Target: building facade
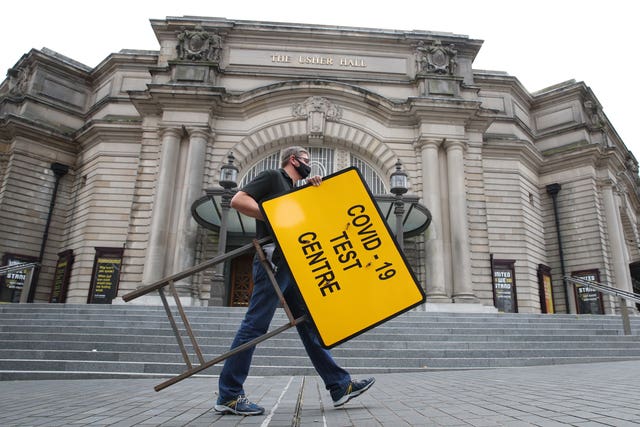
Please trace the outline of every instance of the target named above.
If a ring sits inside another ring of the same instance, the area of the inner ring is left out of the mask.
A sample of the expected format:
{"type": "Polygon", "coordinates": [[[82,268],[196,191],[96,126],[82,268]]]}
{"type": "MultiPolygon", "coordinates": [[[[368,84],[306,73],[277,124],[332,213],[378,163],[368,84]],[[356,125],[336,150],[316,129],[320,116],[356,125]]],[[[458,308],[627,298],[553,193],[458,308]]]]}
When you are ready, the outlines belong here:
{"type": "MultiPolygon", "coordinates": [[[[563,282],[565,274],[585,277],[631,292],[640,262],[638,162],[617,134],[588,85],[573,80],[530,94],[515,77],[502,72],[473,69],[473,62],[483,43],[463,35],[422,31],[401,31],[189,17],[169,17],[150,22],[160,44],[157,51],[121,50],[92,69],[50,50],[32,50],[20,58],[0,87],[0,251],[4,264],[28,261],[40,262],[27,298],[33,302],[117,303],[125,293],[197,264],[218,253],[218,234],[195,221],[192,208],[208,191],[219,187],[219,172],[232,152],[242,183],[264,168],[276,166],[280,150],[293,144],[309,147],[319,173],[329,174],[354,165],[359,168],[374,194],[387,195],[389,177],[399,159],[410,180],[408,195],[430,211],[432,221],[427,229],[405,237],[405,253],[425,290],[429,304],[463,304],[454,307],[494,307],[504,312],[616,313],[619,300],[563,282]]],[[[233,296],[250,288],[249,259],[241,257],[227,264],[223,273],[207,270],[176,284],[185,305],[237,305],[244,301],[233,296]]],[[[19,300],[22,273],[11,273],[3,278],[3,302],[19,300]]],[[[225,251],[249,242],[251,233],[230,231],[225,251]]],[[[144,297],[137,303],[158,304],[156,297],[144,297]]]]}

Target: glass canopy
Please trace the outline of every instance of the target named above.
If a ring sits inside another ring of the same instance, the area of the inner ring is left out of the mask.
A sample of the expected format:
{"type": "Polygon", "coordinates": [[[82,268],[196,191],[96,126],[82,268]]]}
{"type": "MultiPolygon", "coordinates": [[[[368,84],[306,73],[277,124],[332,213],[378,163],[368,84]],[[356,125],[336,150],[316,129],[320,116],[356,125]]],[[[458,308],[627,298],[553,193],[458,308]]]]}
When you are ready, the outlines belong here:
{"type": "MultiPolygon", "coordinates": [[[[220,227],[222,209],[221,205],[223,188],[206,189],[206,195],[195,201],[191,208],[192,214],[197,223],[209,230],[218,231],[220,227]]],[[[431,214],[427,208],[418,203],[418,196],[406,195],[401,198],[405,204],[404,214],[402,219],[404,238],[415,236],[427,229],[431,221],[431,214]]],[[[227,223],[227,234],[233,236],[255,237],[255,220],[230,208],[227,223]]],[[[394,212],[394,203],[396,199],[394,195],[376,195],[375,200],[383,217],[392,231],[396,229],[396,216],[394,212]]]]}

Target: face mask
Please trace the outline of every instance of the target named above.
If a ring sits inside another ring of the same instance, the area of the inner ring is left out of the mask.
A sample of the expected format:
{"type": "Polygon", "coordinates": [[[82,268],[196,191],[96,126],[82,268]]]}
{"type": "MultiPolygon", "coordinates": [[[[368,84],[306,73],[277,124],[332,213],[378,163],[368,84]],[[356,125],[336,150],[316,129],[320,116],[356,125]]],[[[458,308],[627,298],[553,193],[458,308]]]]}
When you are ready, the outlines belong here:
{"type": "Polygon", "coordinates": [[[311,167],[308,165],[299,160],[298,161],[298,166],[294,166],[294,167],[297,172],[301,177],[301,179],[304,179],[308,177],[311,171],[311,167]]]}

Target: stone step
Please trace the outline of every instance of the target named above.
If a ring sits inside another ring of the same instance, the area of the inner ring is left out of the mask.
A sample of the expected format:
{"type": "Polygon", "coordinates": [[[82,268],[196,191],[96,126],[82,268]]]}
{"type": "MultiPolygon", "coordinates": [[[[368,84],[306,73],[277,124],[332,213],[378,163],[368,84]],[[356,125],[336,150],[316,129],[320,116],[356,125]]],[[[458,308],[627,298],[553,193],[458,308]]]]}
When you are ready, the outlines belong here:
{"type": "MultiPolygon", "coordinates": [[[[437,320],[427,317],[409,322],[399,319],[393,319],[375,328],[380,331],[417,328],[424,329],[438,329],[449,328],[453,329],[481,327],[490,330],[495,328],[524,329],[555,329],[568,327],[575,328],[600,329],[619,329],[621,325],[617,322],[597,322],[586,319],[549,322],[531,320],[524,322],[517,322],[510,319],[502,319],[468,320],[462,321],[446,319],[437,320]]],[[[104,327],[153,329],[157,328],[170,329],[170,324],[166,318],[156,320],[146,319],[142,316],[128,317],[121,319],[103,319],[88,317],[84,318],[81,314],[73,317],[65,316],[53,316],[37,318],[30,318],[0,317],[1,324],[0,328],[29,327],[64,325],[66,327],[104,327]]],[[[211,330],[236,330],[241,320],[240,318],[217,318],[203,319],[188,319],[192,329],[211,330]]],[[[283,317],[277,317],[273,320],[273,324],[282,324],[288,321],[283,317]]]]}
{"type": "MultiPolygon", "coordinates": [[[[385,359],[385,367],[406,366],[420,366],[431,359],[466,358],[493,358],[554,357],[580,357],[586,354],[585,349],[550,349],[544,348],[526,349],[498,348],[494,349],[441,349],[417,350],[395,349],[368,349],[365,356],[359,351],[343,349],[333,352],[337,359],[352,359],[352,366],[372,365],[371,360],[385,359]]],[[[104,361],[174,363],[181,363],[183,360],[180,353],[115,351],[34,350],[0,349],[0,360],[18,359],[23,360],[57,360],[104,361]]],[[[306,361],[306,356],[304,348],[258,347],[254,355],[255,360],[265,359],[261,364],[268,365],[278,358],[298,358],[306,361]]],[[[631,349],[627,348],[590,348],[587,354],[592,357],[621,356],[640,357],[640,348],[631,349]]],[[[202,349],[202,353],[205,360],[210,360],[227,350],[212,352],[202,349]]],[[[196,360],[195,354],[191,352],[191,357],[196,360]]]]}
{"type": "MultiPolygon", "coordinates": [[[[174,336],[171,327],[115,327],[107,326],[99,327],[63,325],[62,324],[45,326],[11,325],[0,325],[0,333],[6,332],[19,333],[42,333],[46,334],[62,332],[66,334],[133,335],[142,336],[174,336]]],[[[557,328],[525,328],[527,329],[504,327],[483,328],[462,326],[451,328],[447,327],[443,328],[425,327],[424,330],[430,335],[482,335],[493,336],[517,333],[529,335],[618,335],[619,330],[611,328],[577,328],[573,327],[557,328]]],[[[390,339],[394,337],[407,340],[418,339],[425,334],[414,328],[397,328],[387,327],[368,331],[369,335],[384,339],[390,339]]],[[[192,327],[193,333],[197,336],[233,336],[238,327],[221,329],[214,327],[210,329],[192,327]]]]}
{"type": "MultiPolygon", "coordinates": [[[[412,311],[395,318],[331,350],[339,363],[355,374],[451,369],[463,369],[595,362],[617,360],[640,360],[640,322],[636,315],[632,320],[633,336],[623,336],[620,316],[600,316],[419,312],[412,311]]],[[[0,306],[0,379],[167,377],[183,373],[186,368],[173,332],[162,307],[80,305],[9,304],[0,306]]],[[[244,313],[245,308],[187,307],[185,310],[206,362],[227,351],[244,313]]],[[[255,352],[251,375],[315,375],[294,327],[259,345],[255,352]]],[[[288,322],[283,310],[278,310],[272,324],[274,329],[288,322]]],[[[191,360],[195,363],[196,357],[186,334],[181,332],[191,360]]],[[[206,369],[201,375],[216,375],[221,367],[217,365],[206,369]]]]}
{"type": "MultiPolygon", "coordinates": [[[[376,349],[403,350],[413,351],[420,350],[482,350],[505,349],[530,349],[532,345],[531,341],[413,341],[409,342],[399,341],[383,341],[361,340],[354,339],[342,346],[337,346],[332,350],[334,354],[338,354],[342,351],[350,351],[359,352],[363,350],[376,349]]],[[[176,342],[169,342],[165,340],[159,343],[141,343],[82,341],[41,341],[14,340],[10,341],[0,341],[0,348],[20,350],[38,350],[43,349],[50,350],[135,352],[150,353],[174,353],[179,350],[176,342]]],[[[568,339],[551,341],[545,340],[536,341],[534,348],[555,349],[596,349],[600,348],[633,349],[638,347],[638,343],[623,337],[612,337],[607,340],[591,340],[579,341],[568,339]]],[[[257,349],[270,348],[281,350],[303,348],[298,338],[286,339],[272,338],[266,342],[259,345],[257,349]]],[[[210,354],[220,354],[228,350],[231,343],[230,339],[212,344],[199,344],[201,351],[210,354]]],[[[189,351],[194,352],[188,344],[189,351]]]]}

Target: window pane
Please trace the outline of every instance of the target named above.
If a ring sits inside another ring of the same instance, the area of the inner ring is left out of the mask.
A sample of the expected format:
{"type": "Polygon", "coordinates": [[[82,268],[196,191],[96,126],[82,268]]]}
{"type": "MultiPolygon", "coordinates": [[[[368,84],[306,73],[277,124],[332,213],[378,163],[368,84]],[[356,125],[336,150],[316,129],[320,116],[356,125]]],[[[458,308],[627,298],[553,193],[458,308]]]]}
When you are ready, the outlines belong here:
{"type": "MultiPolygon", "coordinates": [[[[304,147],[310,154],[312,170],[311,174],[313,175],[317,174],[323,176],[330,174],[334,172],[334,150],[329,148],[319,147],[304,147]]],[[[268,169],[278,169],[280,166],[280,162],[281,152],[277,152],[261,160],[249,170],[249,171],[242,179],[239,187],[241,188],[253,179],[261,172],[268,169]]]]}
{"type": "Polygon", "coordinates": [[[363,160],[352,154],[351,155],[351,165],[359,169],[368,186],[373,194],[388,194],[386,187],[385,182],[368,163],[363,160]]]}
{"type": "Polygon", "coordinates": [[[251,168],[247,174],[243,177],[239,186],[240,189],[254,178],[260,173],[265,170],[272,169],[278,169],[280,166],[280,154],[281,153],[277,152],[259,161],[256,165],[251,168]]]}

